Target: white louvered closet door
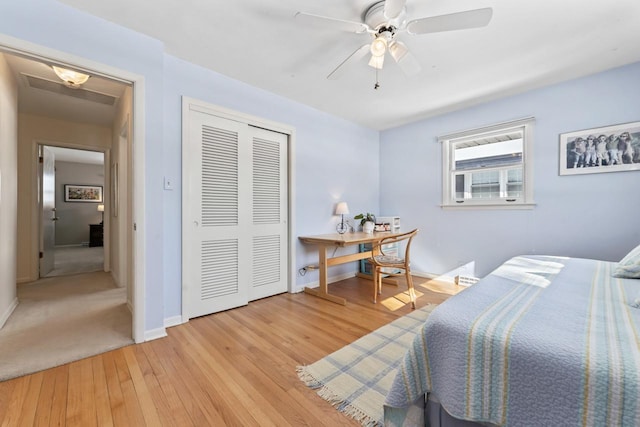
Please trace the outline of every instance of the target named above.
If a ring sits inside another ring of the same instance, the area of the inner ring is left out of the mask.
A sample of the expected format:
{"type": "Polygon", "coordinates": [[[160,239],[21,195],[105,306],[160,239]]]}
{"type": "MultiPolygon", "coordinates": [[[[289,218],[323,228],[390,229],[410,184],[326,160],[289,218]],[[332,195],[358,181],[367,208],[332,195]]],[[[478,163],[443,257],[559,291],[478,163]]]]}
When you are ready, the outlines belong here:
{"type": "Polygon", "coordinates": [[[245,305],[248,301],[286,291],[287,193],[286,135],[251,127],[247,124],[196,111],[190,111],[188,141],[189,147],[182,153],[188,158],[183,167],[190,168],[183,173],[183,178],[188,184],[185,196],[183,226],[183,276],[187,302],[187,317],[191,318],[245,305]]]}
{"type": "Polygon", "coordinates": [[[279,133],[258,128],[250,127],[252,147],[252,272],[249,299],[254,300],[287,291],[286,272],[287,244],[287,136],[279,133]]]}

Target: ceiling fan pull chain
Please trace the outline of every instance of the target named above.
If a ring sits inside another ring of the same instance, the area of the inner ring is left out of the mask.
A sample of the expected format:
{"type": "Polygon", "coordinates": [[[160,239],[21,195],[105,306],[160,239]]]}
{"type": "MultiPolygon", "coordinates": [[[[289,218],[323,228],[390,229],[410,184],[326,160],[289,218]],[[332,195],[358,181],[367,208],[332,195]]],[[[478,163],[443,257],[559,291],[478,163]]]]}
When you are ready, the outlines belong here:
{"type": "Polygon", "coordinates": [[[380,88],[380,85],[378,79],[378,70],[376,67],[375,72],[375,81],[376,79],[374,86],[374,90],[376,90],[380,88]]]}

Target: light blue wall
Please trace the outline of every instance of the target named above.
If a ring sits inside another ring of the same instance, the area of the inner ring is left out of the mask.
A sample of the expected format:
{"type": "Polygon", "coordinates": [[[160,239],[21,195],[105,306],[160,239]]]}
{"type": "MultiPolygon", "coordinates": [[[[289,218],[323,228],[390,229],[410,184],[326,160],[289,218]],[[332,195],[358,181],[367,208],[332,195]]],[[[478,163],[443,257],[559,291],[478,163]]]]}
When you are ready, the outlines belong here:
{"type": "MultiPolygon", "coordinates": [[[[354,124],[235,80],[171,56],[165,55],[164,170],[176,181],[176,191],[165,192],[164,203],[165,225],[165,241],[164,277],[171,285],[166,287],[165,299],[166,311],[169,316],[180,314],[181,194],[181,108],[182,96],[194,98],[213,104],[295,127],[295,236],[334,232],[338,218],[333,215],[334,204],[345,199],[353,212],[378,209],[378,132],[354,124]]],[[[317,250],[296,242],[296,270],[307,264],[317,264],[317,250]]],[[[318,280],[317,271],[301,276],[297,275],[296,283],[298,287],[318,280]]],[[[330,276],[354,273],[355,264],[331,268],[330,276]]]]}
{"type": "MultiPolygon", "coordinates": [[[[379,141],[377,132],[334,117],[300,104],[236,81],[165,54],[163,44],[156,40],[50,0],[22,0],[18,2],[0,2],[0,33],[141,75],[145,80],[145,213],[145,278],[146,307],[145,330],[150,331],[163,327],[164,319],[181,315],[181,96],[187,96],[293,126],[296,132],[295,172],[296,176],[295,235],[333,232],[337,220],[332,211],[339,200],[347,200],[353,212],[378,210],[378,185],[379,141]],[[165,175],[173,180],[175,191],[166,191],[162,188],[165,175]]],[[[304,265],[318,262],[315,250],[296,243],[296,270],[304,265]]],[[[318,280],[316,271],[303,277],[296,276],[295,288],[318,280]]],[[[331,276],[355,272],[355,264],[332,269],[331,276]]]]}
{"type": "Polygon", "coordinates": [[[628,251],[640,243],[639,199],[640,171],[564,176],[558,174],[559,134],[567,132],[640,120],[640,62],[606,72],[582,78],[381,132],[380,205],[383,213],[400,215],[405,227],[419,227],[421,231],[412,250],[412,267],[416,271],[441,275],[474,260],[477,275],[484,276],[505,260],[518,254],[547,254],[618,261],[628,251]],[[529,116],[536,118],[534,141],[534,195],[537,206],[532,210],[488,210],[454,211],[441,209],[442,164],[440,147],[437,136],[529,116]]]}

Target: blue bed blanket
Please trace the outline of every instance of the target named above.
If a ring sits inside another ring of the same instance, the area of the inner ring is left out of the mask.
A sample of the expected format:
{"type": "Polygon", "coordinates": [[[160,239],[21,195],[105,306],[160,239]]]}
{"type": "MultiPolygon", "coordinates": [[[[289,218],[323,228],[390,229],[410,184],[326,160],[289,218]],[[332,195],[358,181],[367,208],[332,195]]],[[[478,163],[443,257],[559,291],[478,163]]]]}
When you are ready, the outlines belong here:
{"type": "Polygon", "coordinates": [[[432,312],[401,364],[386,402],[385,414],[394,412],[388,408],[404,408],[425,398],[425,393],[432,393],[447,411],[456,418],[504,426],[640,426],[640,309],[631,306],[640,288],[640,280],[612,278],[611,273],[617,263],[584,259],[543,256],[513,257],[481,281],[446,301],[432,312]]]}

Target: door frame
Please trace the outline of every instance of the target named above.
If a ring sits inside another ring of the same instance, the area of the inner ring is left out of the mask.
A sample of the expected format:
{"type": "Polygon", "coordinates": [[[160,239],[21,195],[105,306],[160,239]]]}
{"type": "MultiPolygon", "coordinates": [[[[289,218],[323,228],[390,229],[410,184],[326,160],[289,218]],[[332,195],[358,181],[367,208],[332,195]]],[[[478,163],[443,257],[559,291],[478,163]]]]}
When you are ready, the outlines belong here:
{"type": "MultiPolygon", "coordinates": [[[[196,111],[231,120],[242,122],[252,126],[277,132],[287,135],[287,164],[288,172],[287,184],[288,190],[287,208],[288,222],[287,231],[288,235],[287,254],[287,289],[289,293],[293,293],[296,275],[295,262],[296,247],[295,228],[295,152],[296,132],[293,126],[273,121],[233,110],[190,97],[182,96],[182,150],[185,150],[188,139],[189,121],[189,111],[196,111]]],[[[188,170],[182,165],[182,254],[183,258],[181,263],[182,277],[182,322],[186,324],[189,320],[187,307],[189,290],[186,285],[187,281],[185,274],[185,249],[187,232],[187,228],[191,226],[192,218],[186,218],[185,213],[189,211],[187,196],[188,192],[186,187],[188,170]]]]}
{"type": "Polygon", "coordinates": [[[87,71],[92,74],[123,82],[132,86],[132,114],[130,118],[133,129],[131,140],[133,147],[133,156],[132,160],[133,174],[130,185],[133,195],[132,215],[127,226],[133,238],[133,258],[131,266],[134,271],[132,285],[132,338],[137,343],[145,342],[145,280],[146,276],[145,255],[145,178],[144,174],[145,168],[145,78],[141,75],[137,74],[65,52],[43,46],[2,34],[0,34],[0,52],[21,56],[46,63],[54,62],[60,65],[87,71]]]}
{"type": "MultiPolygon", "coordinates": [[[[107,162],[110,158],[110,149],[104,147],[86,146],[77,144],[38,139],[32,142],[32,159],[31,170],[35,171],[36,179],[32,181],[32,189],[31,193],[32,197],[31,205],[32,217],[31,219],[32,229],[38,229],[37,235],[32,236],[32,247],[40,248],[41,239],[43,231],[42,216],[42,201],[39,194],[40,190],[40,182],[42,179],[39,169],[39,146],[59,147],[64,148],[86,151],[90,151],[103,153],[103,167],[105,176],[103,182],[103,201],[106,213],[104,221],[104,244],[103,248],[104,254],[103,271],[107,272],[110,271],[110,236],[109,231],[110,227],[109,216],[110,206],[107,198],[113,190],[110,187],[110,171],[107,171],[107,162]]],[[[41,279],[39,269],[39,248],[38,251],[32,251],[32,260],[30,264],[32,266],[31,277],[34,280],[41,279]]]]}

